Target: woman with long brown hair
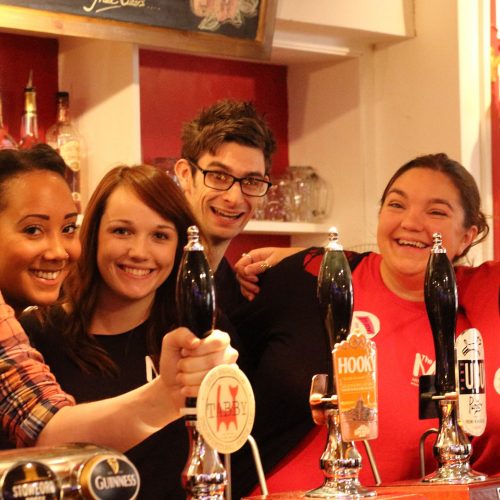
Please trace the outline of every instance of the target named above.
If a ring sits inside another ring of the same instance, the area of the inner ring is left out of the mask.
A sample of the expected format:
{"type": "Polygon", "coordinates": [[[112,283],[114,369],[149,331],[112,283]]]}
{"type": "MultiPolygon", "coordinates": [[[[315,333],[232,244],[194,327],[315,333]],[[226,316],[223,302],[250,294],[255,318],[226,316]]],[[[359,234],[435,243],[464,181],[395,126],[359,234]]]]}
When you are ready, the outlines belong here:
{"type": "MultiPolygon", "coordinates": [[[[106,342],[109,337],[140,327],[147,355],[158,358],[163,332],[175,327],[175,282],[188,227],[195,224],[195,220],[182,194],[173,181],[163,172],[151,166],[139,165],[133,167],[123,166],[115,168],[106,174],[95,190],[88,204],[80,233],[82,253],[75,270],[68,278],[64,286],[66,295],[64,309],[66,318],[62,334],[64,338],[63,348],[72,362],[85,374],[116,374],[116,364],[99,341],[106,342]]],[[[75,394],[81,390],[79,376],[75,376],[71,389],[75,394]]],[[[37,344],[47,342],[48,337],[44,334],[37,344]]],[[[47,335],[58,335],[52,327],[47,335]]],[[[49,363],[55,355],[48,353],[49,363]]],[[[140,334],[135,330],[131,337],[140,334]]],[[[70,384],[66,373],[66,385],[70,384]]],[[[81,399],[88,400],[82,394],[81,399]]]]}
{"type": "MultiPolygon", "coordinates": [[[[42,352],[65,391],[71,393],[78,402],[93,401],[122,394],[156,378],[162,335],[176,326],[175,301],[175,285],[183,248],[187,242],[187,227],[197,223],[182,192],[166,173],[152,166],[116,167],[104,176],[90,199],[81,228],[82,254],[74,273],[69,276],[65,285],[66,296],[63,304],[50,309],[41,323],[34,324],[32,315],[25,325],[37,347],[42,352]]],[[[181,471],[187,459],[188,438],[183,421],[176,421],[130,451],[129,455],[138,468],[142,478],[141,496],[145,498],[185,498],[180,485],[181,471]]]]}

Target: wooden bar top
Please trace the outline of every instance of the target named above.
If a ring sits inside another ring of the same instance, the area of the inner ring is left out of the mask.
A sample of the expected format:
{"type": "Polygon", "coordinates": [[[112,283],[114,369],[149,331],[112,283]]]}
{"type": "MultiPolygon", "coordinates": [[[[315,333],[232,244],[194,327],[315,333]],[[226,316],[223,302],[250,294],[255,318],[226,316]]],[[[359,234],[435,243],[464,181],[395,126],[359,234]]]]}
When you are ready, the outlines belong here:
{"type": "MultiPolygon", "coordinates": [[[[428,497],[424,495],[416,493],[407,493],[395,491],[389,491],[379,492],[379,488],[375,488],[377,491],[377,496],[371,498],[375,500],[377,499],[384,500],[395,500],[399,499],[406,500],[427,500],[428,497]]],[[[294,492],[290,492],[276,493],[265,495],[246,497],[242,500],[295,500],[307,498],[304,491],[296,491],[294,492]]]]}
{"type": "Polygon", "coordinates": [[[489,478],[484,481],[474,483],[449,485],[441,484],[431,484],[413,481],[397,483],[377,488],[377,491],[391,490],[391,492],[400,489],[403,491],[408,491],[421,494],[430,500],[466,500],[470,499],[485,500],[500,500],[500,477],[489,478]]]}
{"type": "MultiPolygon", "coordinates": [[[[475,483],[450,485],[440,484],[430,484],[414,481],[401,482],[383,486],[379,486],[374,488],[377,492],[377,497],[371,497],[375,500],[395,500],[399,499],[410,500],[500,500],[500,477],[490,478],[485,481],[475,483]]],[[[242,500],[297,500],[307,498],[304,491],[291,491],[293,492],[271,493],[273,494],[246,497],[242,500]]]]}

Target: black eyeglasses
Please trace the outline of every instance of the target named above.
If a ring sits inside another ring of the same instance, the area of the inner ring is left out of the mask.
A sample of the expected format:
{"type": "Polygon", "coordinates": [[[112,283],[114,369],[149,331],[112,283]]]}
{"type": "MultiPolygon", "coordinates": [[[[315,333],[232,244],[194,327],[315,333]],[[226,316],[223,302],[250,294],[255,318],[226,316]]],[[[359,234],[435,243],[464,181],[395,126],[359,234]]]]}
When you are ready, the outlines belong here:
{"type": "Polygon", "coordinates": [[[261,197],[265,195],[272,184],[271,182],[260,178],[250,177],[239,178],[222,171],[206,170],[202,168],[195,162],[188,159],[188,163],[199,170],[203,174],[204,180],[204,185],[215,190],[226,191],[230,189],[234,184],[235,182],[239,182],[242,193],[248,196],[255,197],[261,197]]]}

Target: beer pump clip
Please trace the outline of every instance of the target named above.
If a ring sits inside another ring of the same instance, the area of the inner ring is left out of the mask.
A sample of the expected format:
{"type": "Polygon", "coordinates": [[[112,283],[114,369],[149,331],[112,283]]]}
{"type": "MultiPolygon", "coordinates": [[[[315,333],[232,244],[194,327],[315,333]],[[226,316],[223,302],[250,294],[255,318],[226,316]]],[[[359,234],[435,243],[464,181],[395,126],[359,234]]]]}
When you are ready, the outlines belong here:
{"type": "Polygon", "coordinates": [[[342,247],[338,240],[338,230],[332,226],[329,231],[329,241],[325,249],[318,277],[317,294],[324,321],[328,347],[328,374],[318,374],[313,377],[311,386],[310,403],[313,419],[317,425],[327,425],[327,443],[320,460],[320,466],[324,475],[324,483],[319,487],[306,493],[305,497],[318,498],[359,498],[376,496],[376,491],[363,487],[358,480],[361,467],[361,455],[356,448],[355,440],[364,440],[375,476],[378,482],[378,473],[366,439],[376,437],[376,426],[377,408],[376,403],[375,344],[363,335],[349,335],[353,309],[353,297],[351,271],[342,247]]]}
{"type": "Polygon", "coordinates": [[[486,475],[473,471],[470,466],[470,458],[472,454],[472,446],[466,433],[477,436],[483,433],[486,423],[486,408],[484,378],[484,349],[480,332],[472,328],[461,333],[455,341],[456,318],[458,306],[458,297],[454,269],[446,254],[446,250],[442,245],[441,233],[433,233],[433,244],[426,271],[424,291],[426,308],[433,336],[436,360],[435,390],[421,393],[420,410],[432,401],[436,402],[439,421],[439,427],[433,452],[438,464],[438,470],[423,478],[424,482],[443,484],[460,484],[486,480],[486,475]]]}

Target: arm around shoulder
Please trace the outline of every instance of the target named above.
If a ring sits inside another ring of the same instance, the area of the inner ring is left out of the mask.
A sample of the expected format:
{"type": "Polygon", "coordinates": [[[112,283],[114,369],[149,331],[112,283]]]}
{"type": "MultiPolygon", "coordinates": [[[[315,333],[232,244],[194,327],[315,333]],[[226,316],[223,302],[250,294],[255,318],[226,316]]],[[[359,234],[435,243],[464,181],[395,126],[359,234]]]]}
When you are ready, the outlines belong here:
{"type": "Polygon", "coordinates": [[[260,289],[257,284],[259,280],[258,275],[263,273],[268,269],[280,263],[282,260],[305,249],[298,247],[264,247],[262,248],[254,249],[246,253],[242,254],[242,256],[235,264],[235,268],[236,276],[239,282],[242,295],[249,300],[253,300],[254,296],[259,293],[260,289]]]}

